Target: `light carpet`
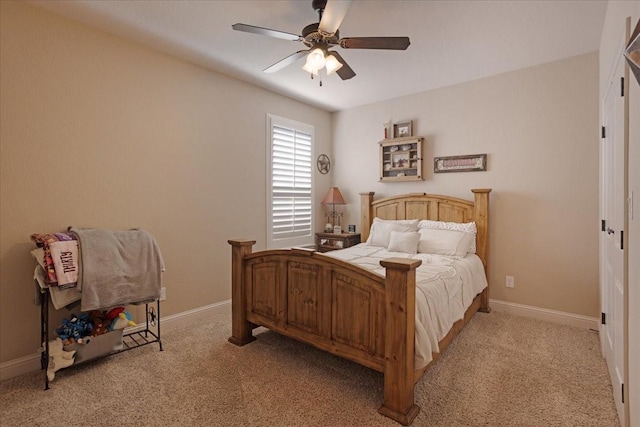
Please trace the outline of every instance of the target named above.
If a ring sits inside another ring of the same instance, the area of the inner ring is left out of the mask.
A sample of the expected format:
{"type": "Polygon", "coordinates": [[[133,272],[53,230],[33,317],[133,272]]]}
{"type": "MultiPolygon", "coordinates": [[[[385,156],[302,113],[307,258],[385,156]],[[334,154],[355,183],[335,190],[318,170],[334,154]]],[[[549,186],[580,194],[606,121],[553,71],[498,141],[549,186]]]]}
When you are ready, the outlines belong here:
{"type": "MultiPolygon", "coordinates": [[[[261,328],[255,331],[257,340],[241,348],[227,342],[230,331],[230,315],[215,315],[210,321],[187,328],[175,329],[163,335],[164,352],[159,352],[157,345],[151,345],[60,371],[48,391],[43,391],[43,372],[34,372],[2,382],[0,386],[0,425],[5,426],[311,426],[398,426],[395,422],[377,413],[382,400],[383,375],[261,328]]],[[[477,313],[448,349],[416,385],[416,402],[422,409],[413,426],[576,426],[619,427],[612,395],[612,389],[596,332],[502,313],[489,314],[477,313]]]]}

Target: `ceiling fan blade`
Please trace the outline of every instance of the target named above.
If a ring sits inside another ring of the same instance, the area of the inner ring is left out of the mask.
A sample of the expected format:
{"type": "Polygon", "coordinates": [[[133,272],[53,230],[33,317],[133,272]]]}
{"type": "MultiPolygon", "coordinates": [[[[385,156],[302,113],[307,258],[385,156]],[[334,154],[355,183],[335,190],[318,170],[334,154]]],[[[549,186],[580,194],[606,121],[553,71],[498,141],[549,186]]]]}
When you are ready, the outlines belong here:
{"type": "Polygon", "coordinates": [[[336,72],[342,80],[346,80],[350,79],[356,75],[356,74],[353,70],[346,62],[339,53],[331,50],[328,54],[333,56],[343,65],[336,72]]]}
{"type": "Polygon", "coordinates": [[[406,50],[410,44],[409,37],[357,37],[353,38],[342,38],[339,43],[341,47],[345,48],[362,49],[379,49],[402,50],[406,50]]]}
{"type": "Polygon", "coordinates": [[[301,50],[290,55],[272,65],[262,71],[269,73],[273,73],[278,71],[293,63],[299,59],[305,56],[310,50],[301,50]]]}
{"type": "Polygon", "coordinates": [[[284,32],[276,30],[259,27],[240,23],[232,24],[232,28],[237,31],[241,31],[255,34],[262,35],[293,41],[300,41],[303,39],[298,35],[284,32]]]}
{"type": "Polygon", "coordinates": [[[319,29],[328,34],[331,35],[335,34],[343,20],[353,0],[328,0],[326,5],[322,14],[322,18],[319,25],[319,29]]]}

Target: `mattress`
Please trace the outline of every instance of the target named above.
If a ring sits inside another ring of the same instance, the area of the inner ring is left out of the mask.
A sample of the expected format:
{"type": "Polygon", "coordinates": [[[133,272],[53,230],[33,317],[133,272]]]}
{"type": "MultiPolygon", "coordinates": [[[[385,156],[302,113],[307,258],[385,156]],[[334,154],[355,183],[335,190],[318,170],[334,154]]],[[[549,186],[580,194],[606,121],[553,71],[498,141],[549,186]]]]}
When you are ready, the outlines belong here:
{"type": "Polygon", "coordinates": [[[454,257],[422,253],[412,254],[401,252],[392,252],[384,248],[372,246],[363,243],[346,249],[328,252],[324,255],[352,263],[383,276],[387,271],[379,264],[382,259],[393,258],[419,259],[423,263],[416,269],[416,313],[415,336],[415,369],[421,369],[432,360],[432,353],[439,352],[438,342],[445,337],[455,322],[463,318],[465,311],[471,304],[475,296],[488,286],[482,262],[476,254],[468,254],[464,257],[454,257]]]}

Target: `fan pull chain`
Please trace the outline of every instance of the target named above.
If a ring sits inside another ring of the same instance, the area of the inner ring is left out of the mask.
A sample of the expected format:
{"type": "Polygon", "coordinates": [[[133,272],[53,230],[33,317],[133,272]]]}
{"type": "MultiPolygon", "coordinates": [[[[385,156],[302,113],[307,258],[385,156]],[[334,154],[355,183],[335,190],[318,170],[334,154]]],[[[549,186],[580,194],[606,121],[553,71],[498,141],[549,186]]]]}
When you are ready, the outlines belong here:
{"type": "MultiPolygon", "coordinates": [[[[322,83],[321,77],[319,81],[319,85],[321,88],[323,84],[322,83]]],[[[313,80],[314,78],[314,74],[310,74],[311,79],[313,80]]]]}

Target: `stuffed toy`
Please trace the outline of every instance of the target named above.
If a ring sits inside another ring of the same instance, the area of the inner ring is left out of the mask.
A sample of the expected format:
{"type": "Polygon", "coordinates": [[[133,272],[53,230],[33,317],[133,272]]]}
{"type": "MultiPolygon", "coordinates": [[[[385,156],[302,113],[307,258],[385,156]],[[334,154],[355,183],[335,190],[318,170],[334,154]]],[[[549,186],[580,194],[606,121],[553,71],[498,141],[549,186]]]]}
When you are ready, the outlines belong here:
{"type": "Polygon", "coordinates": [[[93,310],[88,313],[89,320],[92,324],[92,329],[91,336],[93,337],[101,335],[109,331],[109,327],[112,320],[107,319],[106,313],[100,310],[93,310]]]}
{"type": "Polygon", "coordinates": [[[82,343],[84,337],[91,335],[93,328],[93,324],[89,321],[89,317],[87,313],[82,313],[78,316],[72,314],[69,319],[63,319],[60,327],[56,329],[56,332],[62,341],[63,345],[68,345],[75,342],[82,343]]]}
{"type": "Polygon", "coordinates": [[[111,331],[119,329],[123,329],[130,326],[135,326],[136,324],[132,319],[131,315],[128,311],[124,311],[119,313],[118,317],[112,321],[110,328],[111,331]]]}
{"type": "Polygon", "coordinates": [[[105,313],[105,317],[108,322],[109,323],[118,318],[120,313],[124,312],[126,308],[122,307],[116,307],[111,309],[105,313]]]}
{"type": "MultiPolygon", "coordinates": [[[[88,318],[93,328],[91,336],[95,337],[113,330],[112,325],[115,321],[120,320],[120,314],[124,312],[125,308],[121,306],[120,307],[116,307],[106,311],[100,310],[93,310],[88,313],[88,318]]],[[[125,326],[119,327],[124,328],[125,326]]]]}
{"type": "MultiPolygon", "coordinates": [[[[49,381],[53,381],[55,377],[55,372],[59,370],[67,367],[73,364],[76,351],[65,351],[63,347],[63,341],[59,338],[54,339],[56,340],[49,341],[49,360],[47,370],[47,376],[49,381]]],[[[43,349],[45,344],[43,342],[43,349]]]]}

